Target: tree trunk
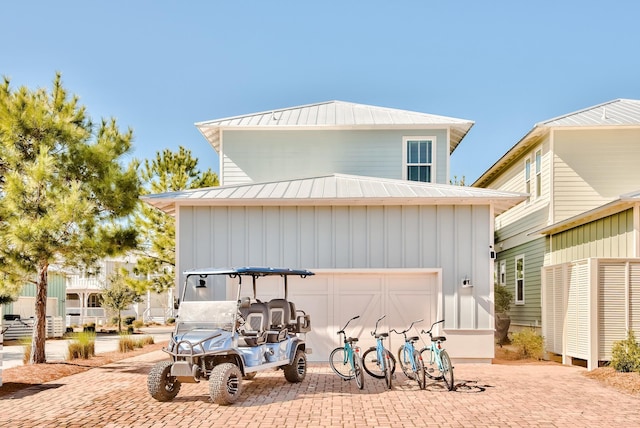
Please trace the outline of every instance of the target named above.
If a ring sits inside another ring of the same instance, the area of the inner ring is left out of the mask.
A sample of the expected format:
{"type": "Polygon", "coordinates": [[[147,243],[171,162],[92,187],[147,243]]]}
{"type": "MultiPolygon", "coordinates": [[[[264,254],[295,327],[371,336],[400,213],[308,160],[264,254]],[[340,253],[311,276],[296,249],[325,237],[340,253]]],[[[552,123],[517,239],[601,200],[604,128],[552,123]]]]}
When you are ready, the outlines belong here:
{"type": "Polygon", "coordinates": [[[48,276],[48,262],[43,262],[39,264],[37,286],[35,302],[35,322],[33,331],[31,351],[29,361],[31,364],[46,363],[45,351],[46,337],[46,308],[47,298],[48,276]]]}

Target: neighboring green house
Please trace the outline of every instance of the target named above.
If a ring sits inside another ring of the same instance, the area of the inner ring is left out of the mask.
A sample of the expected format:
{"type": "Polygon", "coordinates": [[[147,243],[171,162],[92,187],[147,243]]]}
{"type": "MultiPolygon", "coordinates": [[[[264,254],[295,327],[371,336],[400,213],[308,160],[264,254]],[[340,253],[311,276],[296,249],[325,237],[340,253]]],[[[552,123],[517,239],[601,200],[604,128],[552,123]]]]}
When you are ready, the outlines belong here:
{"type": "MultiPolygon", "coordinates": [[[[561,263],[574,263],[594,257],[605,257],[619,260],[639,257],[637,198],[626,195],[640,188],[640,101],[618,99],[536,124],[533,128],[474,183],[473,187],[529,193],[528,200],[498,216],[495,223],[495,243],[498,254],[495,264],[498,285],[512,287],[515,299],[510,313],[513,327],[533,326],[561,339],[547,337],[547,350],[570,357],[588,360],[592,366],[597,359],[606,359],[608,355],[605,351],[594,357],[596,344],[593,327],[586,333],[579,325],[573,330],[571,309],[583,317],[588,305],[597,305],[594,299],[577,303],[575,309],[566,304],[553,308],[543,286],[548,283],[549,267],[561,263]],[[552,320],[556,320],[554,333],[546,332],[552,320]],[[576,345],[575,352],[567,348],[569,340],[576,345]]],[[[561,294],[574,297],[568,281],[562,282],[561,294]]],[[[624,336],[628,323],[624,323],[618,331],[624,336]]],[[[599,290],[607,288],[604,283],[599,290]]]]}
{"type": "MultiPolygon", "coordinates": [[[[48,277],[47,300],[47,308],[46,312],[47,316],[58,317],[63,317],[65,313],[66,287],[66,275],[60,272],[50,271],[48,277]]],[[[36,285],[32,283],[29,283],[24,285],[18,299],[14,302],[2,305],[2,315],[20,315],[21,318],[30,318],[35,316],[35,307],[36,285]]]]}

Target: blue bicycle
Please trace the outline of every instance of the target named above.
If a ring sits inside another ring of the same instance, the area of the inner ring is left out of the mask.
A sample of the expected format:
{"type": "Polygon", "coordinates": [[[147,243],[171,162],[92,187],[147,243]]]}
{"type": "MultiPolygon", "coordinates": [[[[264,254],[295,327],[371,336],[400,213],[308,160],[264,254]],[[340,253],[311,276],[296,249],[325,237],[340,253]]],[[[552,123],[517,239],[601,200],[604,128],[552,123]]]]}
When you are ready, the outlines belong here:
{"type": "Polygon", "coordinates": [[[396,367],[396,362],[394,357],[390,351],[384,347],[383,340],[384,338],[388,337],[388,333],[377,333],[378,323],[387,316],[385,315],[377,320],[374,331],[370,333],[376,338],[376,347],[370,347],[363,355],[363,367],[366,372],[373,377],[380,379],[384,378],[387,386],[390,390],[392,386],[392,377],[396,367]]]}
{"type": "Polygon", "coordinates": [[[431,327],[428,331],[421,330],[421,334],[428,334],[430,337],[430,344],[423,348],[420,352],[421,355],[428,352],[428,358],[424,357],[426,369],[426,375],[432,379],[437,380],[444,380],[447,389],[451,391],[455,389],[454,381],[453,368],[449,355],[443,347],[442,343],[447,340],[445,336],[433,336],[432,331],[435,325],[445,322],[441,320],[433,323],[431,327]]]}
{"type": "Polygon", "coordinates": [[[407,337],[407,333],[413,326],[413,325],[422,321],[422,319],[412,322],[411,324],[406,330],[399,332],[394,329],[390,330],[404,336],[404,344],[399,347],[398,354],[398,362],[404,374],[409,378],[416,381],[421,389],[425,389],[426,384],[425,373],[425,369],[420,352],[415,348],[414,344],[419,340],[419,336],[407,337]]]}
{"type": "Polygon", "coordinates": [[[354,344],[358,341],[358,338],[348,337],[346,335],[345,330],[349,323],[354,320],[359,318],[359,316],[355,316],[347,322],[343,328],[336,333],[343,339],[344,345],[333,350],[330,354],[329,362],[332,369],[336,374],[344,380],[350,380],[355,378],[358,388],[363,390],[364,384],[364,374],[363,374],[361,358],[359,354],[360,348],[354,344]]]}

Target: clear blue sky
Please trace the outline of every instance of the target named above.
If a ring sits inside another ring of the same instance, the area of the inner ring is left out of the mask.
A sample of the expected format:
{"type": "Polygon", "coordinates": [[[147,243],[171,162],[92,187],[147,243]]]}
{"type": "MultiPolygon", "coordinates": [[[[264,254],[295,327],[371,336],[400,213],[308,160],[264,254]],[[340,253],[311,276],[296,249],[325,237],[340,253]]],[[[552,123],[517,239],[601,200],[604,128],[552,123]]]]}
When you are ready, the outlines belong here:
{"type": "Polygon", "coordinates": [[[3,3],[0,30],[0,74],[11,78],[12,86],[49,87],[56,71],[62,72],[65,88],[79,96],[94,120],[114,116],[122,128],[132,127],[135,134],[135,158],[152,158],[158,150],[186,145],[200,161],[198,165],[218,170],[218,157],[194,126],[194,122],[330,100],[338,100],[417,111],[473,120],[476,124],[451,157],[451,176],[465,176],[469,185],[538,122],[616,98],[640,99],[640,1],[506,1],[428,1],[329,0],[317,1],[47,1],[20,0],[3,3]]]}

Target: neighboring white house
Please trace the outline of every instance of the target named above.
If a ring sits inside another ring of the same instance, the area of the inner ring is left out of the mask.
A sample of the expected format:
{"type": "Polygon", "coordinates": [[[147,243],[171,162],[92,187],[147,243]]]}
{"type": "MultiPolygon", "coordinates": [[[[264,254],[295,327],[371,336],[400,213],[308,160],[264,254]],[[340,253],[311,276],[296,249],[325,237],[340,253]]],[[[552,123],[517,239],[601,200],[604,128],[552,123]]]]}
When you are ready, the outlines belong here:
{"type": "Polygon", "coordinates": [[[547,350],[564,356],[566,362],[576,359],[587,360],[589,367],[596,367],[599,361],[609,361],[612,342],[625,338],[628,329],[640,330],[640,280],[635,273],[640,260],[640,202],[638,195],[640,178],[640,100],[618,99],[538,123],[472,185],[478,188],[529,193],[527,200],[496,218],[496,277],[501,285],[512,288],[516,299],[511,311],[512,325],[538,327],[544,336],[547,350]]]}
{"type": "MultiPolygon", "coordinates": [[[[376,319],[385,314],[386,328],[405,329],[413,320],[424,319],[415,329],[428,328],[431,322],[444,318],[448,349],[454,360],[490,362],[494,354],[493,264],[493,218],[526,198],[522,194],[449,185],[449,156],[473,124],[469,121],[419,113],[334,101],[196,124],[219,154],[221,186],[146,196],[143,200],[176,217],[176,260],[179,286],[183,280],[181,272],[191,268],[237,266],[262,266],[308,268],[317,274],[289,286],[290,299],[311,315],[313,330],[307,337],[314,361],[326,361],[330,351],[339,342],[336,332],[353,315],[361,316],[349,334],[360,336],[362,347],[374,343],[370,335],[376,319]]],[[[392,334],[390,346],[395,349],[400,345],[401,337],[392,334]]]]}
{"type": "MultiPolygon", "coordinates": [[[[81,326],[86,324],[93,323],[98,326],[106,324],[110,321],[108,310],[102,306],[101,296],[110,276],[123,267],[131,272],[136,263],[133,255],[114,258],[107,258],[100,261],[95,271],[68,274],[66,290],[66,322],[67,326],[77,325],[81,326]]],[[[168,317],[173,317],[173,289],[167,292],[158,294],[149,292],[143,297],[141,302],[135,303],[128,309],[121,313],[122,317],[132,315],[139,319],[146,321],[165,322],[168,317]]]]}

